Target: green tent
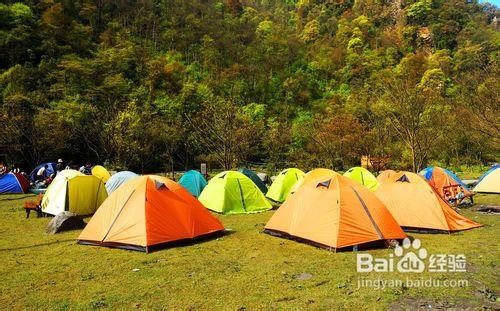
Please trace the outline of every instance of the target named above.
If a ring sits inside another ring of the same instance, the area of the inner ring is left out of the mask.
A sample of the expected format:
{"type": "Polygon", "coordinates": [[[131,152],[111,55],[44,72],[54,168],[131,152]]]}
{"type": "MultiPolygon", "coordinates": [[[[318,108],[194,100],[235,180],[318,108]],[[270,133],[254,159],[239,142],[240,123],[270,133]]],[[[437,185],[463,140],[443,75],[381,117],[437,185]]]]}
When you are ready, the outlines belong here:
{"type": "Polygon", "coordinates": [[[379,183],[374,175],[366,169],[361,167],[353,167],[344,173],[344,177],[345,176],[352,179],[357,181],[363,185],[367,188],[372,191],[374,191],[379,187],[379,183]]]}
{"type": "Polygon", "coordinates": [[[239,171],[252,180],[259,189],[260,189],[263,194],[266,194],[268,189],[267,190],[267,186],[264,183],[253,171],[249,169],[243,168],[244,169],[239,169],[239,171]]]}
{"type": "Polygon", "coordinates": [[[282,203],[286,200],[296,182],[300,180],[304,177],[305,173],[300,170],[296,168],[290,168],[284,170],[279,174],[270,187],[265,197],[272,199],[274,201],[282,203]]]}
{"type": "Polygon", "coordinates": [[[240,172],[232,171],[225,171],[212,178],[204,189],[199,197],[199,201],[209,209],[216,212],[226,214],[240,214],[255,213],[270,210],[272,206],[252,180],[240,172]]]}

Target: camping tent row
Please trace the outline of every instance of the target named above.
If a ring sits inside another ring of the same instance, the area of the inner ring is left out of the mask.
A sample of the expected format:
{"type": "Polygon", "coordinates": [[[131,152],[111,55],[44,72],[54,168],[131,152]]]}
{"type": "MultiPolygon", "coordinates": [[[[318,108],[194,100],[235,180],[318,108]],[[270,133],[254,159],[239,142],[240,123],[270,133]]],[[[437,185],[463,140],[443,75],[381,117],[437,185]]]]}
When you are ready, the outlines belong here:
{"type": "MultiPolygon", "coordinates": [[[[67,170],[58,175],[44,198],[42,205],[46,212],[56,213],[62,210],[69,210],[82,215],[90,214],[100,205],[93,217],[78,239],[79,243],[139,250],[148,252],[167,243],[210,235],[224,230],[222,225],[205,207],[217,212],[230,214],[259,212],[270,209],[270,204],[252,180],[240,172],[231,171],[220,173],[211,180],[200,195],[200,202],[182,186],[166,178],[157,176],[133,176],[107,197],[102,178],[67,170]]],[[[450,231],[469,229],[480,225],[461,216],[449,207],[419,175],[405,172],[393,174],[374,193],[359,183],[329,170],[321,169],[312,171],[301,180],[301,186],[285,202],[266,225],[266,233],[299,239],[325,247],[339,249],[356,245],[364,245],[406,237],[400,226],[407,228],[420,228],[450,231]],[[427,198],[407,208],[406,198],[394,202],[384,199],[384,194],[388,193],[389,200],[394,200],[394,193],[400,194],[414,190],[409,196],[415,198],[427,198]],[[424,217],[433,216],[425,222],[418,224],[410,221],[424,217]],[[409,189],[392,189],[385,184],[395,184],[409,189]],[[414,208],[424,203],[425,210],[414,208]]]]}
{"type": "Polygon", "coordinates": [[[475,228],[482,225],[464,217],[452,209],[421,176],[408,172],[388,172],[383,175],[375,193],[357,182],[326,169],[323,176],[318,170],[315,178],[304,179],[301,185],[280,207],[265,226],[265,232],[269,234],[301,241],[330,249],[343,249],[349,247],[360,247],[388,241],[402,239],[406,237],[402,229],[444,232],[450,232],[475,228]]]}

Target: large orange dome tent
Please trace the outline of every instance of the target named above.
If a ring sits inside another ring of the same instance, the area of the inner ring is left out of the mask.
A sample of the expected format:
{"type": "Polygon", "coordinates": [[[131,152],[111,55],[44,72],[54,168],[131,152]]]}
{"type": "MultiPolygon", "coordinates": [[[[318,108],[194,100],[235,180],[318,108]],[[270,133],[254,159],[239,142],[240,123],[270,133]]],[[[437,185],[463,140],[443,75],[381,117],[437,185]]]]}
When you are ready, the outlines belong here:
{"type": "Polygon", "coordinates": [[[388,169],[389,170],[385,170],[379,173],[380,174],[376,177],[378,182],[380,183],[384,182],[384,181],[392,176],[397,173],[396,171],[388,169]]]}
{"type": "Polygon", "coordinates": [[[352,246],[363,245],[394,239],[404,239],[406,236],[385,206],[372,192],[357,182],[341,175],[336,174],[325,178],[319,178],[314,182],[310,182],[301,186],[294,194],[287,199],[268,222],[265,227],[265,232],[274,235],[295,239],[330,249],[340,249],[352,246]]]}
{"type": "Polygon", "coordinates": [[[207,209],[183,187],[165,177],[149,175],[135,178],[124,184],[111,194],[102,204],[78,238],[78,243],[82,244],[97,245],[137,250],[148,252],[174,241],[187,240],[225,230],[218,219],[211,215],[207,209]]]}
{"type": "Polygon", "coordinates": [[[410,230],[414,229],[421,230],[435,230],[448,232],[464,230],[482,226],[483,225],[470,220],[459,214],[448,205],[427,182],[423,177],[411,172],[399,172],[392,175],[383,181],[375,192],[381,201],[385,204],[399,224],[403,227],[410,230]]]}
{"type": "Polygon", "coordinates": [[[291,193],[293,193],[297,191],[302,185],[307,184],[319,178],[326,178],[335,176],[338,173],[332,170],[324,168],[316,168],[306,173],[303,178],[302,178],[296,182],[291,191],[291,193]]]}

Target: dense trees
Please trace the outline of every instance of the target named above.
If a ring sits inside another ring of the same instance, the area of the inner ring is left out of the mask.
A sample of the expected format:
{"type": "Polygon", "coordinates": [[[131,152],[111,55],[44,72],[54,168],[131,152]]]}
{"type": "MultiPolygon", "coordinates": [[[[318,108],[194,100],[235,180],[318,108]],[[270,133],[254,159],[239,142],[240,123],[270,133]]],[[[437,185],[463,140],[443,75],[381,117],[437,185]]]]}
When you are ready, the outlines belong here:
{"type": "Polygon", "coordinates": [[[190,167],[207,160],[213,167],[230,168],[248,162],[265,162],[272,168],[296,164],[305,167],[325,166],[340,169],[357,164],[361,155],[389,158],[394,168],[417,169],[431,161],[456,164],[498,161],[499,147],[498,47],[500,38],[494,18],[498,13],[496,8],[473,1],[412,0],[280,1],[237,0],[233,1],[169,0],[124,1],[90,0],[73,1],[56,0],[52,1],[4,1],[0,7],[0,152],[5,160],[32,164],[57,157],[82,161],[106,162],[118,168],[148,171],[190,167]]]}

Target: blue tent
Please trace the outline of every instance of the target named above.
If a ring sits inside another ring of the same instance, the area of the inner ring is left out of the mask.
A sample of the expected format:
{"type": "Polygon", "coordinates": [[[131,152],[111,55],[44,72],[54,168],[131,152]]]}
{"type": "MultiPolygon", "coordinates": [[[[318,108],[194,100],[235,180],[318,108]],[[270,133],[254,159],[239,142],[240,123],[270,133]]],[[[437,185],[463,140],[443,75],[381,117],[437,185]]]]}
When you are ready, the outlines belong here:
{"type": "Polygon", "coordinates": [[[201,193],[207,184],[207,182],[201,173],[195,170],[191,170],[183,174],[179,180],[178,183],[189,191],[193,196],[198,197],[201,193]]]}
{"type": "Polygon", "coordinates": [[[39,169],[46,165],[48,165],[48,167],[45,174],[46,174],[46,178],[47,177],[55,173],[56,171],[56,163],[52,162],[47,162],[49,163],[44,163],[39,165],[33,170],[29,176],[29,177],[31,181],[35,181],[36,179],[36,175],[39,169]]]}
{"type": "Polygon", "coordinates": [[[21,174],[8,173],[6,174],[0,175],[0,194],[21,194],[26,192],[29,186],[29,183],[21,174]]]}
{"type": "MultiPolygon", "coordinates": [[[[466,184],[455,174],[447,169],[443,168],[440,168],[456,182],[466,190],[470,190],[466,184]]],[[[428,167],[419,172],[420,176],[421,175],[429,182],[432,178],[433,172],[435,167],[428,167]]]]}
{"type": "Polygon", "coordinates": [[[121,171],[111,176],[106,183],[106,188],[108,195],[115,191],[117,189],[123,184],[130,180],[135,178],[139,176],[138,175],[132,172],[128,171],[121,171]]]}
{"type": "Polygon", "coordinates": [[[243,173],[245,175],[249,178],[250,178],[263,194],[266,194],[268,190],[266,185],[262,181],[253,171],[245,168],[241,169],[239,169],[239,172],[243,173]]]}

